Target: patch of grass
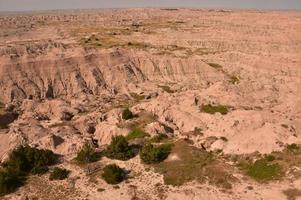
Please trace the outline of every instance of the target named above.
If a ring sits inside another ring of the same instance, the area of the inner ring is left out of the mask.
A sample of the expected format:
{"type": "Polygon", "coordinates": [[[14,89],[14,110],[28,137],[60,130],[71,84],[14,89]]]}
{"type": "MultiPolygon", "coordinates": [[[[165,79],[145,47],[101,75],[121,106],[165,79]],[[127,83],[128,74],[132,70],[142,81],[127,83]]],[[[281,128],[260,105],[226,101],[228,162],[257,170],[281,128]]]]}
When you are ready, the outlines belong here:
{"type": "Polygon", "coordinates": [[[119,183],[126,179],[126,175],[125,171],[115,164],[111,164],[106,166],[105,166],[103,170],[102,177],[108,184],[112,184],[114,185],[119,183]]]}
{"type": "MultiPolygon", "coordinates": [[[[279,179],[283,176],[288,173],[292,176],[299,177],[300,173],[298,171],[290,170],[295,167],[300,165],[301,161],[301,149],[296,151],[292,152],[286,148],[281,151],[275,151],[270,154],[264,155],[258,154],[252,154],[246,155],[236,156],[237,159],[233,162],[236,162],[239,169],[256,180],[260,182],[267,182],[275,179],[275,180],[279,179]],[[256,160],[255,163],[251,161],[256,160]]],[[[297,148],[293,144],[293,149],[297,148]]]]}
{"type": "Polygon", "coordinates": [[[100,152],[96,152],[94,146],[93,148],[90,144],[86,143],[79,152],[78,152],[76,157],[75,160],[78,164],[85,164],[98,161],[101,157],[101,153],[100,152]]]}
{"type": "Polygon", "coordinates": [[[156,171],[164,176],[164,183],[170,185],[179,186],[187,182],[204,179],[204,175],[203,171],[205,166],[209,164],[214,160],[211,154],[203,150],[198,149],[187,144],[184,140],[180,140],[175,143],[173,147],[171,152],[171,156],[177,157],[177,159],[159,163],[154,165],[155,171],[156,171]]]}
{"type": "Polygon", "coordinates": [[[209,183],[225,189],[231,189],[233,185],[230,183],[236,179],[231,175],[233,173],[229,171],[230,167],[224,163],[217,160],[212,152],[208,152],[202,149],[197,148],[189,145],[185,140],[180,140],[175,142],[170,155],[170,159],[160,163],[154,165],[155,171],[163,175],[165,184],[176,186],[180,186],[184,184],[195,180],[200,182],[204,182],[209,180],[209,183]]]}
{"type": "Polygon", "coordinates": [[[132,140],[138,138],[142,138],[147,137],[150,135],[146,133],[142,130],[140,129],[135,129],[129,133],[126,137],[127,140],[132,140]]]}
{"type": "Polygon", "coordinates": [[[209,104],[205,105],[202,105],[201,110],[202,111],[206,113],[213,114],[217,113],[221,113],[222,115],[226,115],[229,111],[227,106],[221,105],[216,105],[216,106],[209,104]]]}
{"type": "Polygon", "coordinates": [[[140,152],[140,157],[143,162],[147,164],[150,164],[157,163],[161,162],[167,158],[171,150],[172,146],[171,144],[164,144],[156,146],[152,145],[154,144],[146,143],[142,148],[140,152]]]}
{"type": "Polygon", "coordinates": [[[269,162],[266,158],[262,158],[257,160],[253,163],[251,164],[247,167],[247,175],[251,177],[260,182],[264,182],[272,180],[280,176],[281,170],[281,168],[279,164],[269,162]]]}
{"type": "Polygon", "coordinates": [[[137,151],[139,150],[138,147],[134,146],[129,146],[127,139],[123,136],[115,136],[117,137],[112,137],[112,140],[110,144],[105,151],[105,152],[106,157],[113,159],[122,160],[128,160],[134,157],[138,153],[137,151]]]}
{"type": "Polygon", "coordinates": [[[56,166],[50,174],[49,180],[63,180],[67,178],[70,172],[69,170],[57,167],[56,166]]]}

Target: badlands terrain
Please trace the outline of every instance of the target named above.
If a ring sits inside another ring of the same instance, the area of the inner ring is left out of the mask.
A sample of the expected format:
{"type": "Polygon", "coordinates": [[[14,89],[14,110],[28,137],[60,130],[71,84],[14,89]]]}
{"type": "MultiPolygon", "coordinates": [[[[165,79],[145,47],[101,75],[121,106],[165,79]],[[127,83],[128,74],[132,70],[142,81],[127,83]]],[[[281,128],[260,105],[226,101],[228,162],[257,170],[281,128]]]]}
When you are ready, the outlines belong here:
{"type": "Polygon", "coordinates": [[[24,13],[0,13],[0,160],[4,163],[15,148],[26,144],[39,149],[49,149],[60,156],[60,162],[48,170],[58,166],[71,171],[67,179],[49,181],[49,172],[41,175],[29,175],[22,187],[0,198],[7,200],[12,199],[71,200],[75,199],[104,200],[129,199],[150,200],[154,199],[183,200],[209,200],[255,199],[292,200],[301,199],[301,20],[301,12],[180,9],[122,9],[118,10],[88,10],[24,13]],[[125,135],[130,144],[171,143],[171,152],[164,161],[152,164],[142,162],[139,155],[123,161],[102,156],[97,161],[79,165],[73,160],[84,145],[89,144],[100,154],[110,144],[112,136],[125,135]],[[127,172],[127,179],[115,185],[107,184],[101,176],[104,166],[113,162],[127,172]],[[127,120],[121,116],[126,107],[131,111],[135,117],[127,120]],[[127,136],[133,129],[141,133],[136,137],[127,136]],[[151,140],[162,136],[163,140],[151,140]],[[263,164],[256,166],[258,160],[263,164]]]}

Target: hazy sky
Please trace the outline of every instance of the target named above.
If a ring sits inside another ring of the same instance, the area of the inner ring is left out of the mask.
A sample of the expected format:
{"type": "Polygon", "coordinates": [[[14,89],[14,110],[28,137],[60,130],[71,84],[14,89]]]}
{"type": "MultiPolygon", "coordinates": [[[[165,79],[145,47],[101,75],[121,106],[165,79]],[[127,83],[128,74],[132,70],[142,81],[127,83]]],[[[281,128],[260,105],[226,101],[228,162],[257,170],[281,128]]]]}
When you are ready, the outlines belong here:
{"type": "Polygon", "coordinates": [[[117,8],[140,7],[188,7],[211,8],[247,8],[270,9],[292,9],[301,10],[301,0],[0,0],[0,11],[17,11],[40,10],[67,9],[84,8],[117,8]]]}

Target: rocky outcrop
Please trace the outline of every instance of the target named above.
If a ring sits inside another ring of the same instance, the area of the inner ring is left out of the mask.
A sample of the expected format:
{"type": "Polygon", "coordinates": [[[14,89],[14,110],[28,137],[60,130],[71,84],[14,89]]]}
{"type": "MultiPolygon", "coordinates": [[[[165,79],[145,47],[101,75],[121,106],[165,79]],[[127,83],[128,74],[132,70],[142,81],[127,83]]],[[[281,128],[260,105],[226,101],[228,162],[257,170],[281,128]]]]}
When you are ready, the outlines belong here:
{"type": "Polygon", "coordinates": [[[34,57],[35,53],[34,49],[29,51],[32,45],[28,44],[25,49],[19,48],[14,49],[13,54],[19,58],[12,60],[9,56],[12,50],[2,50],[2,55],[0,59],[4,61],[0,65],[0,93],[5,95],[0,95],[0,102],[10,102],[25,99],[50,99],[58,97],[67,96],[71,97],[81,94],[90,94],[97,95],[104,91],[112,91],[112,89],[119,91],[127,91],[131,84],[141,83],[146,81],[159,82],[180,82],[206,84],[222,78],[223,74],[218,74],[210,67],[205,63],[196,59],[191,59],[168,57],[161,58],[160,56],[151,55],[145,52],[130,50],[100,51],[95,51],[91,52],[78,48],[72,49],[74,56],[61,58],[53,55],[54,50],[62,53],[72,51],[69,49],[65,49],[61,45],[42,48],[42,53],[38,58],[34,57]],[[214,77],[209,75],[214,73],[214,77]]]}

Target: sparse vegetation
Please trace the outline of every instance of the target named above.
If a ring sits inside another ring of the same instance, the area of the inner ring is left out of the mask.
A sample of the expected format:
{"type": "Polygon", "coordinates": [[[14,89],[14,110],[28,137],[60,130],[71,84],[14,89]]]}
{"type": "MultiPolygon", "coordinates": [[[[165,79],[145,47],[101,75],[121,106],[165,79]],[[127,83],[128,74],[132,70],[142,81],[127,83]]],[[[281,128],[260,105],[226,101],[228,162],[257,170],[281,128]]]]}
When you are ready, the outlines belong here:
{"type": "Polygon", "coordinates": [[[108,158],[120,160],[127,160],[134,157],[135,156],[137,151],[137,147],[131,146],[129,146],[127,139],[123,136],[115,136],[117,137],[112,137],[112,140],[110,144],[107,148],[105,152],[105,154],[108,158]]]}
{"type": "Polygon", "coordinates": [[[109,184],[117,184],[125,180],[126,175],[125,171],[115,164],[111,164],[106,166],[105,166],[103,170],[102,176],[105,181],[109,184]]]}
{"type": "Polygon", "coordinates": [[[9,193],[13,191],[18,187],[22,185],[23,181],[28,175],[33,174],[40,174],[44,173],[48,171],[48,166],[52,165],[58,162],[58,156],[53,153],[53,152],[49,150],[39,149],[33,148],[29,146],[21,146],[14,150],[10,153],[8,161],[5,162],[0,172],[0,195],[4,195],[9,193]]]}
{"type": "Polygon", "coordinates": [[[222,163],[215,159],[213,154],[202,149],[191,146],[184,140],[180,140],[175,142],[173,147],[171,151],[171,155],[174,159],[159,163],[154,165],[155,171],[163,175],[165,184],[177,186],[183,185],[185,183],[195,180],[202,182],[210,179],[210,183],[214,184],[220,187],[227,189],[231,188],[231,184],[230,181],[234,180],[230,172],[227,171],[227,167],[222,163]]]}
{"type": "Polygon", "coordinates": [[[95,148],[91,146],[91,144],[86,143],[79,152],[78,152],[76,157],[75,160],[78,164],[85,164],[89,163],[94,162],[100,159],[101,155],[101,153],[95,151],[95,148]]]}
{"type": "Polygon", "coordinates": [[[50,175],[49,179],[52,180],[62,180],[67,178],[70,172],[69,170],[57,167],[56,166],[50,174],[50,175]]]}
{"type": "Polygon", "coordinates": [[[127,108],[123,110],[122,114],[122,118],[125,120],[132,119],[134,116],[132,112],[131,112],[129,108],[127,108]]]}
{"type": "Polygon", "coordinates": [[[216,106],[209,104],[205,105],[202,105],[201,110],[202,111],[206,113],[213,114],[217,113],[221,113],[222,115],[226,115],[229,111],[227,106],[221,105],[216,105],[216,106]]]}
{"type": "Polygon", "coordinates": [[[276,163],[272,163],[266,158],[262,158],[257,160],[253,163],[251,164],[247,167],[247,175],[248,175],[258,181],[263,181],[261,182],[269,181],[276,178],[280,175],[281,171],[281,169],[280,165],[276,163]]]}
{"type": "Polygon", "coordinates": [[[288,144],[286,147],[286,149],[287,151],[292,153],[296,153],[300,150],[301,150],[300,146],[296,145],[298,144],[293,143],[292,144],[288,144]]]}
{"type": "Polygon", "coordinates": [[[168,137],[168,136],[164,134],[160,134],[153,136],[150,140],[150,142],[154,143],[158,143],[163,141],[169,138],[168,137]]]}
{"type": "Polygon", "coordinates": [[[149,143],[146,143],[142,148],[140,152],[140,157],[143,162],[147,164],[159,163],[167,158],[171,150],[171,144],[164,144],[157,146],[155,146],[149,143]]]}
{"type": "Polygon", "coordinates": [[[148,134],[142,130],[140,129],[135,129],[129,133],[126,137],[127,140],[132,140],[134,139],[147,137],[150,135],[148,134]]]}

